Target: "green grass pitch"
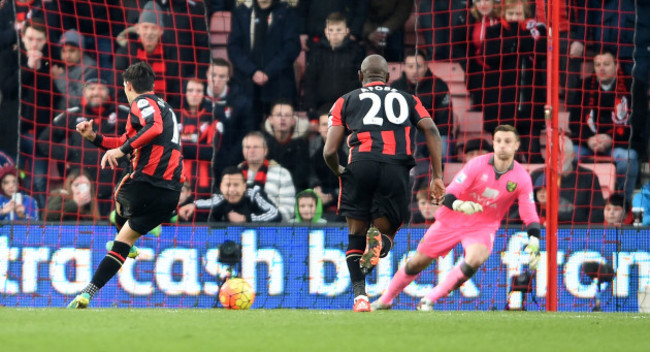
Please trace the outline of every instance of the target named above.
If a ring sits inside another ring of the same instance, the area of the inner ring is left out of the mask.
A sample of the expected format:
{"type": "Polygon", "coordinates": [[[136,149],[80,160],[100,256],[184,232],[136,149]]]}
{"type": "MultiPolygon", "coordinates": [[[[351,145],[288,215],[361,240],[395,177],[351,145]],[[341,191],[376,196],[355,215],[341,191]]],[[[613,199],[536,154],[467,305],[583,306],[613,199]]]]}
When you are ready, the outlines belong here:
{"type": "Polygon", "coordinates": [[[441,312],[385,311],[361,314],[348,311],[290,310],[262,310],[236,311],[197,309],[91,309],[85,310],[0,308],[0,352],[23,351],[108,351],[112,352],[159,351],[224,351],[353,351],[366,352],[389,351],[616,351],[650,351],[650,314],[595,313],[485,312],[441,312]]]}

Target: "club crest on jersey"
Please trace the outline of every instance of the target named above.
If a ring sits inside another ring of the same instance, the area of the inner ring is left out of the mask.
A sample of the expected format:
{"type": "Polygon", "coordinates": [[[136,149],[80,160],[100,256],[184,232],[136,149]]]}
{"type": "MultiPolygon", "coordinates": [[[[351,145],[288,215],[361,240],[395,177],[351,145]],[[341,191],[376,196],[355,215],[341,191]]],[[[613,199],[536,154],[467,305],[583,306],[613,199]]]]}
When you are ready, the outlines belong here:
{"type": "Polygon", "coordinates": [[[508,181],[506,187],[507,191],[509,192],[513,192],[517,187],[517,183],[516,183],[512,181],[508,181]]]}

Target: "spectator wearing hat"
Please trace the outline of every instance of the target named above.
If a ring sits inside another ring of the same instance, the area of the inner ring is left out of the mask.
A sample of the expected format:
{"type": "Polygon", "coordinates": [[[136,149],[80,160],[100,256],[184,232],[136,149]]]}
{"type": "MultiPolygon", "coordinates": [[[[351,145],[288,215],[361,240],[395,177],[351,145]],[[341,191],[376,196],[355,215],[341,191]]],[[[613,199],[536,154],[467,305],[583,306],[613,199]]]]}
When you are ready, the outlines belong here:
{"type": "MultiPolygon", "coordinates": [[[[135,30],[137,34],[137,38],[128,37],[124,45],[118,48],[115,57],[115,72],[121,72],[134,63],[144,61],[151,66],[155,74],[154,92],[173,107],[178,109],[181,99],[180,88],[178,53],[174,45],[163,42],[163,36],[165,29],[165,19],[167,15],[155,1],[148,1],[140,14],[135,30]]],[[[115,80],[120,87],[123,83],[122,76],[118,75],[115,80]]],[[[126,102],[126,97],[120,94],[117,99],[121,102],[126,102]]]]}
{"type": "Polygon", "coordinates": [[[51,125],[46,128],[38,137],[38,148],[41,153],[51,159],[58,161],[61,175],[65,175],[70,168],[83,168],[88,174],[92,182],[97,185],[97,196],[99,200],[101,213],[105,215],[110,209],[113,184],[117,171],[109,168],[102,169],[98,166],[103,152],[76,132],[76,125],[83,121],[93,121],[93,129],[104,135],[119,135],[124,132],[126,121],[130,110],[128,106],[114,103],[111,99],[110,90],[106,81],[96,78],[89,78],[83,85],[83,95],[79,104],[68,109],[54,118],[51,125]]]}
{"type": "Polygon", "coordinates": [[[28,195],[20,193],[18,189],[18,172],[14,165],[10,164],[6,164],[0,168],[0,221],[27,220],[39,220],[39,210],[36,201],[28,195]]]}
{"type": "Polygon", "coordinates": [[[474,138],[468,140],[462,144],[457,145],[457,156],[460,162],[465,163],[478,156],[492,152],[492,148],[490,144],[485,139],[481,138],[474,138]]]}
{"type": "Polygon", "coordinates": [[[97,62],[84,52],[84,36],[74,29],[65,32],[62,36],[59,42],[61,44],[60,57],[60,61],[55,61],[51,68],[51,74],[54,81],[56,90],[61,94],[62,98],[59,102],[59,109],[64,110],[69,107],[78,106],[81,102],[83,84],[86,79],[98,77],[97,62]]]}

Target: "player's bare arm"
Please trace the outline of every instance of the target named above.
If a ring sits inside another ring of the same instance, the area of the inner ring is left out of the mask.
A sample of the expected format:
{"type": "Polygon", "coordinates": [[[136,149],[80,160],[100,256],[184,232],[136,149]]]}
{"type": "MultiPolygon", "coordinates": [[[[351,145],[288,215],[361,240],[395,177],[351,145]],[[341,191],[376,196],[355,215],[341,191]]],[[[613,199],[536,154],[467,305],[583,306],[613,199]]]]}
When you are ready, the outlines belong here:
{"type": "Polygon", "coordinates": [[[333,171],[336,176],[340,176],[346,168],[340,165],[337,151],[341,144],[343,140],[345,133],[345,128],[342,126],[331,126],[328,130],[328,134],[323,151],[323,156],[325,161],[329,168],[333,171]]]}
{"type": "Polygon", "coordinates": [[[430,190],[432,197],[433,204],[440,204],[444,198],[445,188],[442,178],[442,148],[440,135],[436,126],[431,118],[423,118],[418,123],[417,127],[424,135],[426,140],[426,144],[429,151],[431,167],[432,167],[432,176],[430,186],[430,190]]]}

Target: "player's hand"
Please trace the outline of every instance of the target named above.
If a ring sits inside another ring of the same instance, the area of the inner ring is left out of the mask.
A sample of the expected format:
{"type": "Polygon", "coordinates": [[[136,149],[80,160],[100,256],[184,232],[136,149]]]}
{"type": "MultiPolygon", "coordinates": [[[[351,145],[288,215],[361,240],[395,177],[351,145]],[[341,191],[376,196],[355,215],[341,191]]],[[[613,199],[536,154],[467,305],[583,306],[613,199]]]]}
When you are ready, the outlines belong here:
{"type": "Polygon", "coordinates": [[[529,261],[528,265],[530,270],[537,270],[538,265],[540,260],[540,249],[539,238],[532,236],[530,236],[527,246],[524,248],[524,252],[529,254],[529,261]]]}
{"type": "Polygon", "coordinates": [[[82,136],[90,141],[94,141],[96,137],[96,132],[93,130],[92,121],[82,121],[76,125],[76,129],[82,136]]]}
{"type": "Polygon", "coordinates": [[[114,148],[116,149],[111,149],[107,151],[104,155],[101,160],[101,168],[104,169],[107,163],[109,165],[111,169],[116,169],[114,168],[118,166],[118,159],[124,156],[125,154],[118,148],[114,148]]]}
{"type": "Polygon", "coordinates": [[[461,212],[467,215],[471,215],[478,212],[482,212],[483,210],[482,206],[479,204],[471,201],[467,201],[455,200],[452,206],[453,210],[459,212],[461,212]]]}
{"type": "Polygon", "coordinates": [[[440,205],[442,202],[444,198],[445,190],[445,186],[441,178],[435,178],[431,180],[429,188],[431,193],[432,204],[436,205],[440,205]]]}

